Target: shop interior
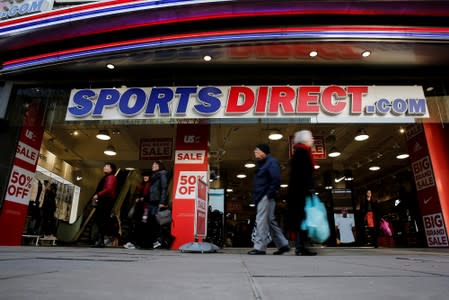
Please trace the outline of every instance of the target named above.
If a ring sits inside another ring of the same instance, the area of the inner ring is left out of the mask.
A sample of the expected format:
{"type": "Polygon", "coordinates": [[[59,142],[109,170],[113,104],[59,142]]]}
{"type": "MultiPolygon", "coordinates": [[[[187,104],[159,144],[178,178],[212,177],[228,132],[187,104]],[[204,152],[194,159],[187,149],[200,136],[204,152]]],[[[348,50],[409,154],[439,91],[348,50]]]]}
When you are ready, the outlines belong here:
{"type": "MultiPolygon", "coordinates": [[[[266,143],[271,147],[271,152],[280,162],[282,179],[277,214],[280,225],[285,225],[286,197],[288,187],[290,139],[297,130],[307,129],[312,131],[319,146],[316,170],[316,192],[328,208],[329,220],[332,227],[344,208],[348,211],[348,216],[354,219],[357,233],[355,246],[368,246],[363,218],[359,214],[367,189],[372,190],[373,196],[379,203],[379,211],[394,227],[394,235],[382,237],[381,246],[416,246],[420,244],[422,233],[413,176],[409,160],[405,134],[406,124],[258,124],[211,124],[209,156],[210,179],[209,188],[213,190],[224,190],[224,202],[217,207],[211,207],[209,219],[209,239],[223,247],[247,247],[251,245],[250,237],[255,208],[251,204],[252,175],[255,169],[253,151],[257,143],[266,143]]],[[[45,131],[39,161],[40,175],[55,180],[60,177],[71,191],[76,190],[76,195],[56,202],[70,208],[71,214],[67,217],[58,219],[56,234],[61,242],[74,243],[93,234],[85,232],[89,226],[80,220],[88,217],[89,200],[102,173],[102,167],[105,161],[112,161],[121,170],[122,186],[115,212],[122,221],[121,235],[126,238],[126,214],[133,191],[140,180],[140,172],[151,168],[152,161],[140,159],[140,145],[143,138],[166,138],[174,140],[177,124],[126,125],[120,124],[96,125],[64,124],[52,126],[45,131]],[[96,138],[99,133],[108,134],[108,141],[96,138]]],[[[338,247],[338,235],[333,233],[326,245],[338,247]]],[[[173,160],[164,160],[168,170],[173,168],[173,160]]],[[[57,211],[64,209],[58,206],[57,211]]]]}

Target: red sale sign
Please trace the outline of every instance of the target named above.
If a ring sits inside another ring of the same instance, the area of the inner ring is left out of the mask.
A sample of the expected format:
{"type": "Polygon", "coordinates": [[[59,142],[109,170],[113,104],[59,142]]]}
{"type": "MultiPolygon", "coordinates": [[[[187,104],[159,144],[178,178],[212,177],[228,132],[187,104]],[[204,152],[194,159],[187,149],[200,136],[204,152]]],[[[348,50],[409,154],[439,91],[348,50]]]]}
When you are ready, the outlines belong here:
{"type": "Polygon", "coordinates": [[[16,152],[11,173],[9,179],[4,203],[0,215],[0,228],[6,228],[0,236],[0,245],[20,245],[30,198],[31,182],[34,176],[39,155],[39,151],[44,131],[42,126],[43,114],[43,106],[38,99],[30,103],[26,112],[16,148],[16,152]]]}
{"type": "Polygon", "coordinates": [[[207,180],[207,172],[203,171],[180,171],[179,174],[177,182],[178,182],[176,192],[176,199],[194,199],[197,192],[198,184],[199,181],[203,181],[207,180]]]}
{"type": "Polygon", "coordinates": [[[177,127],[175,152],[174,179],[173,190],[172,233],[176,238],[172,246],[173,249],[177,249],[182,245],[194,241],[198,226],[201,226],[200,232],[205,234],[203,226],[207,206],[204,202],[197,203],[198,195],[203,193],[199,189],[199,182],[208,182],[208,157],[209,125],[195,124],[179,124],[177,127]]]}
{"type": "Polygon", "coordinates": [[[197,189],[196,202],[195,232],[195,236],[200,237],[205,237],[207,234],[207,207],[208,209],[207,200],[207,193],[208,187],[206,183],[202,180],[198,180],[198,185],[197,189]]]}

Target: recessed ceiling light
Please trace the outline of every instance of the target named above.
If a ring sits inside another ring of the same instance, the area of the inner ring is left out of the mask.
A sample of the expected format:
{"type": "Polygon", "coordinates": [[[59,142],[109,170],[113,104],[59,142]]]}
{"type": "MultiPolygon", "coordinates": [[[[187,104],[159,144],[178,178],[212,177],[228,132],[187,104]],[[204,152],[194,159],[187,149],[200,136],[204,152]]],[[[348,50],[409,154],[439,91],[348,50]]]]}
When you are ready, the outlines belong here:
{"type": "Polygon", "coordinates": [[[111,70],[115,68],[115,65],[111,64],[107,64],[106,67],[111,70]]]}
{"type": "Polygon", "coordinates": [[[398,159],[405,159],[409,157],[409,154],[403,153],[405,154],[400,154],[395,157],[398,159]]]}
{"type": "Polygon", "coordinates": [[[212,60],[212,57],[208,55],[205,55],[203,58],[204,61],[208,61],[207,62],[212,60]]]}
{"type": "Polygon", "coordinates": [[[362,57],[366,57],[365,58],[370,56],[371,55],[371,51],[370,50],[366,50],[361,53],[362,57]]]}
{"type": "Polygon", "coordinates": [[[281,188],[285,188],[288,187],[288,184],[281,184],[280,186],[281,188]]]}
{"type": "Polygon", "coordinates": [[[376,171],[380,170],[380,167],[378,166],[373,166],[369,167],[369,170],[372,171],[376,171]]]}
{"type": "Polygon", "coordinates": [[[132,171],[136,169],[133,167],[126,167],[125,170],[132,171]]]}
{"type": "Polygon", "coordinates": [[[314,165],[314,169],[320,169],[320,165],[314,165]]]}
{"type": "Polygon", "coordinates": [[[256,166],[254,162],[250,161],[246,162],[244,166],[247,168],[254,168],[256,166]]]}
{"type": "Polygon", "coordinates": [[[430,86],[426,88],[426,91],[429,92],[434,90],[434,87],[430,86]]]}
{"type": "Polygon", "coordinates": [[[357,135],[354,138],[354,140],[359,141],[364,141],[368,139],[369,137],[369,136],[365,130],[363,129],[361,129],[357,131],[357,135]]]}
{"type": "Polygon", "coordinates": [[[110,136],[108,131],[106,130],[99,130],[99,131],[96,136],[97,139],[104,140],[110,140],[111,138],[111,136],[110,136]]]}
{"type": "Polygon", "coordinates": [[[314,50],[310,52],[309,55],[311,57],[316,57],[318,54],[318,52],[314,50]]]}
{"type": "Polygon", "coordinates": [[[245,174],[240,174],[236,175],[237,178],[241,178],[242,179],[247,177],[247,175],[245,174]]]}
{"type": "Polygon", "coordinates": [[[281,134],[279,130],[275,130],[269,134],[268,138],[271,140],[278,140],[282,139],[283,135],[281,134]]]}
{"type": "Polygon", "coordinates": [[[233,192],[233,189],[229,188],[225,190],[227,191],[225,192],[229,192],[229,193],[233,192]]]}

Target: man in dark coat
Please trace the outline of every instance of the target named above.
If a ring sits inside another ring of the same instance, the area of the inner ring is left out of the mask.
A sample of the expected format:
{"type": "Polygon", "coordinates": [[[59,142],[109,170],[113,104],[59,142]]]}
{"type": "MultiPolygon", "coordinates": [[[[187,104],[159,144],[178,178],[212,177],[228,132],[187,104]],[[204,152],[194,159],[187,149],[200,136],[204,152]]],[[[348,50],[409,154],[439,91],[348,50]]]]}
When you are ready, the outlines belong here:
{"type": "Polygon", "coordinates": [[[314,182],[313,178],[314,166],[314,160],[312,156],[311,148],[313,144],[313,137],[311,132],[307,130],[303,130],[295,133],[294,140],[294,152],[290,164],[290,174],[288,196],[288,206],[290,217],[290,226],[292,231],[296,233],[296,240],[295,251],[296,255],[301,255],[310,256],[318,254],[309,250],[306,246],[308,238],[308,231],[300,230],[300,226],[305,218],[305,198],[314,192],[314,182]]]}
{"type": "Polygon", "coordinates": [[[289,251],[288,241],[285,237],[281,229],[276,222],[274,214],[275,212],[277,192],[280,186],[280,168],[279,163],[274,157],[270,155],[270,150],[268,144],[258,144],[254,151],[257,162],[257,169],[254,178],[253,201],[257,208],[256,221],[253,233],[253,239],[254,245],[252,250],[247,253],[251,255],[261,255],[266,254],[266,248],[272,239],[278,250],[272,254],[279,255],[289,251]]]}

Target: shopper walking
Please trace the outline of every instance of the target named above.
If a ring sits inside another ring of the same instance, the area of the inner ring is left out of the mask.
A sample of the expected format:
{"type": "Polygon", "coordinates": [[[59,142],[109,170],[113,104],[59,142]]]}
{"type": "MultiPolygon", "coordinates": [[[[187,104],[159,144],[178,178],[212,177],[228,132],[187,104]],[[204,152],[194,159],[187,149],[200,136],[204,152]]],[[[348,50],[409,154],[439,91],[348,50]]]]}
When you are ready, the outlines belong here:
{"type": "Polygon", "coordinates": [[[52,183],[49,185],[47,185],[44,198],[42,205],[41,211],[42,217],[42,231],[45,237],[51,237],[53,238],[56,232],[56,222],[55,213],[57,206],[56,207],[57,183],[52,183]]]}
{"type": "Polygon", "coordinates": [[[290,162],[290,173],[288,193],[288,208],[290,216],[290,226],[292,231],[296,233],[295,254],[298,255],[312,256],[318,253],[309,250],[307,246],[308,242],[308,232],[300,229],[300,227],[305,218],[305,203],[306,197],[311,195],[314,191],[314,181],[313,177],[314,167],[314,160],[312,155],[313,137],[312,133],[307,130],[302,130],[295,133],[294,138],[294,150],[292,158],[290,162]]]}
{"type": "Polygon", "coordinates": [[[94,247],[101,248],[105,247],[104,241],[105,233],[112,209],[116,197],[117,181],[116,176],[115,178],[116,166],[112,163],[108,162],[104,164],[103,169],[104,175],[97,185],[96,191],[92,198],[92,204],[96,207],[95,216],[95,220],[97,227],[98,231],[97,240],[94,247]]]}
{"type": "Polygon", "coordinates": [[[161,161],[155,161],[152,165],[152,169],[151,184],[150,191],[146,199],[146,206],[142,221],[149,224],[149,228],[150,240],[152,243],[153,248],[161,247],[162,243],[161,242],[161,227],[157,221],[156,216],[159,210],[163,210],[168,209],[168,196],[167,198],[168,185],[167,172],[164,165],[161,161]]]}
{"type": "Polygon", "coordinates": [[[129,249],[135,249],[137,245],[137,247],[141,247],[144,243],[144,227],[142,223],[142,219],[144,211],[144,200],[149,196],[151,184],[150,180],[151,176],[151,171],[144,171],[142,174],[142,180],[140,184],[136,188],[135,193],[128,216],[131,221],[129,236],[129,241],[123,247],[129,249]]]}
{"type": "Polygon", "coordinates": [[[377,213],[377,202],[372,196],[371,190],[367,190],[363,209],[365,225],[367,227],[370,238],[371,241],[367,241],[375,248],[378,248],[378,228],[377,224],[379,223],[377,219],[378,218],[377,213]]]}
{"type": "Polygon", "coordinates": [[[270,147],[266,144],[258,144],[255,149],[254,153],[257,163],[257,167],[253,183],[253,201],[257,208],[256,217],[256,221],[254,227],[252,240],[254,244],[252,250],[247,253],[251,255],[262,255],[266,254],[266,250],[268,245],[272,239],[278,250],[272,254],[279,255],[289,251],[288,241],[285,237],[281,229],[278,225],[275,219],[276,196],[280,185],[280,169],[279,162],[270,153],[270,147]]]}

